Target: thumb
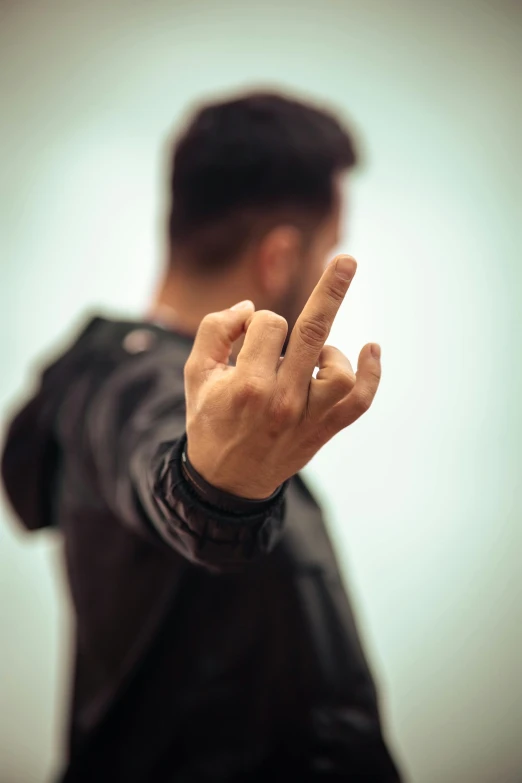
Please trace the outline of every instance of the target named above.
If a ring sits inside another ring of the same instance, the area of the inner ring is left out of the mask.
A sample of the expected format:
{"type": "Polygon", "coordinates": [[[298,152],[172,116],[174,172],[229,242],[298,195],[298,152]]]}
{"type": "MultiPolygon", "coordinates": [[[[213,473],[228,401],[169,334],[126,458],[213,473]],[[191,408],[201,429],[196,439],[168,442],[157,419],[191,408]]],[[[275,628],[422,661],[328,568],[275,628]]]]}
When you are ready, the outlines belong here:
{"type": "Polygon", "coordinates": [[[229,359],[233,343],[244,333],[247,323],[256,308],[251,300],[246,300],[217,313],[211,313],[204,317],[200,324],[194,343],[192,355],[196,363],[208,370],[219,364],[227,364],[229,359]]]}

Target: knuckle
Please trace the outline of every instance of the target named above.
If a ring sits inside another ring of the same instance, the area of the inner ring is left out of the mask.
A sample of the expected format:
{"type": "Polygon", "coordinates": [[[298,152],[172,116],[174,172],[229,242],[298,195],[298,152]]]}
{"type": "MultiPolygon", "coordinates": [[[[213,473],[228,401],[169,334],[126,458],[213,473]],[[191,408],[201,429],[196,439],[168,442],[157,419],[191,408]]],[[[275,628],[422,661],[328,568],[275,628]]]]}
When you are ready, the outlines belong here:
{"type": "Polygon", "coordinates": [[[317,313],[317,314],[303,322],[299,326],[299,335],[302,341],[307,345],[314,348],[324,343],[328,336],[329,332],[329,323],[327,319],[323,314],[317,313]]]}
{"type": "Polygon", "coordinates": [[[258,402],[264,399],[267,393],[266,383],[262,378],[250,377],[241,381],[236,391],[236,394],[239,399],[244,402],[258,402]]]}
{"type": "Polygon", "coordinates": [[[205,315],[201,322],[200,327],[203,327],[205,329],[213,329],[220,326],[223,322],[223,317],[221,313],[217,312],[213,312],[205,315]]]}
{"type": "Polygon", "coordinates": [[[293,424],[298,420],[300,412],[298,407],[294,401],[288,396],[280,395],[274,399],[270,408],[270,422],[272,426],[277,431],[293,424]]]}
{"type": "Polygon", "coordinates": [[[353,404],[353,410],[360,415],[367,411],[370,407],[372,403],[373,399],[373,395],[367,391],[360,391],[354,398],[352,402],[353,404]]]}
{"type": "Polygon", "coordinates": [[[270,310],[261,310],[256,313],[254,317],[263,324],[264,327],[277,331],[286,333],[288,329],[288,323],[284,317],[270,310]]]}
{"type": "Polygon", "coordinates": [[[370,377],[373,385],[376,389],[378,387],[381,377],[381,370],[380,366],[376,369],[372,368],[370,371],[370,377]]]}
{"type": "Polygon", "coordinates": [[[193,377],[195,369],[195,363],[194,358],[191,354],[187,360],[184,366],[184,370],[183,370],[185,378],[189,378],[193,377]]]}
{"type": "Polygon", "coordinates": [[[334,304],[337,305],[342,302],[345,296],[346,292],[346,286],[342,283],[337,281],[337,279],[331,282],[326,288],[326,296],[331,299],[334,304]]]}
{"type": "Polygon", "coordinates": [[[333,374],[331,382],[334,387],[342,394],[348,394],[352,390],[354,386],[355,380],[354,376],[345,370],[339,369],[333,374]]]}

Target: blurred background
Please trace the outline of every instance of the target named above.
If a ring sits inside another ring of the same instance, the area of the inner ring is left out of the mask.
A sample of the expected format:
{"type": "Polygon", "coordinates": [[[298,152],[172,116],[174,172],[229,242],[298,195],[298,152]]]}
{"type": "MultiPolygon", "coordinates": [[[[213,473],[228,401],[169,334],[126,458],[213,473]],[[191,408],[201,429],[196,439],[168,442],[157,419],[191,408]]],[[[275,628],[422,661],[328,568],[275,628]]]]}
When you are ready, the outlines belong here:
{"type": "MultiPolygon", "coordinates": [[[[287,90],[336,109],[358,137],[364,161],[351,183],[343,249],[358,258],[358,272],[331,338],[354,362],[363,343],[376,340],[382,346],[383,381],[370,413],[327,445],[304,472],[325,507],[380,688],[389,740],[411,783],[520,783],[522,779],[522,469],[521,272],[522,4],[516,0],[393,0],[302,0],[298,3],[166,0],[111,2],[0,0],[0,326],[3,339],[0,399],[3,422],[31,388],[40,364],[61,347],[91,312],[139,316],[145,309],[163,260],[168,141],[193,104],[242,87],[268,86],[287,90]]],[[[51,534],[21,535],[5,503],[0,512],[0,783],[48,782],[61,764],[68,693],[71,615],[59,558],[59,541],[51,534]]]]}

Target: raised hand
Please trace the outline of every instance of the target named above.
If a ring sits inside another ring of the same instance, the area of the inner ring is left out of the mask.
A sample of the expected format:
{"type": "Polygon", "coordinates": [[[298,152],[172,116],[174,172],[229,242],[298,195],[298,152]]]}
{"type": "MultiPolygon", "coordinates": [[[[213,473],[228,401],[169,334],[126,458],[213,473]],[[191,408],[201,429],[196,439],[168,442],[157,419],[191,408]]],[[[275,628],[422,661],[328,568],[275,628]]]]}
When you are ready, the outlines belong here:
{"type": "Polygon", "coordinates": [[[230,493],[253,499],[267,498],[288,478],[304,467],[319,449],[338,432],[351,424],[369,408],[377,391],[381,375],[380,348],[369,343],[361,349],[355,374],[348,359],[336,347],[325,345],[334,320],[356,270],[356,262],[351,256],[337,256],[327,267],[293,328],[284,358],[280,355],[288,333],[288,324],[282,316],[267,310],[255,312],[252,302],[242,303],[230,309],[207,315],[201,322],[185,371],[188,458],[194,467],[209,483],[230,493]],[[245,338],[235,366],[228,365],[233,343],[245,332],[245,338]],[[320,369],[314,379],[313,374],[316,367],[320,369]]]}

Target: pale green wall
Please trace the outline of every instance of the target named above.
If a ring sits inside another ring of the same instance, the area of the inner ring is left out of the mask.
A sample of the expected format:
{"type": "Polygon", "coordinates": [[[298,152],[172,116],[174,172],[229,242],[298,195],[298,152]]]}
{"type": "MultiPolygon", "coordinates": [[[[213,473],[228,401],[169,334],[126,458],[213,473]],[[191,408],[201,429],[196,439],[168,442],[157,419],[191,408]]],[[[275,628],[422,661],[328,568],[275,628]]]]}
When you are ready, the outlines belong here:
{"type": "MultiPolygon", "coordinates": [[[[2,359],[0,402],[9,406],[29,383],[28,367],[93,305],[137,313],[145,305],[160,259],[164,138],[192,100],[236,85],[267,84],[291,87],[340,107],[363,137],[367,165],[353,183],[348,236],[342,247],[357,256],[360,268],[332,338],[354,361],[363,342],[378,340],[383,348],[383,382],[371,413],[329,444],[306,471],[329,510],[332,532],[354,594],[381,690],[390,737],[412,780],[421,783],[518,783],[522,780],[521,551],[521,295],[521,72],[522,6],[514,2],[429,2],[360,0],[356,2],[166,2],[21,2],[0,3],[0,232],[2,359]]],[[[59,761],[67,682],[64,676],[70,620],[59,573],[55,543],[42,537],[23,538],[11,523],[0,527],[1,633],[0,782],[41,783],[59,761]]]]}

